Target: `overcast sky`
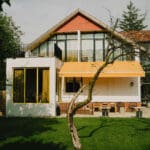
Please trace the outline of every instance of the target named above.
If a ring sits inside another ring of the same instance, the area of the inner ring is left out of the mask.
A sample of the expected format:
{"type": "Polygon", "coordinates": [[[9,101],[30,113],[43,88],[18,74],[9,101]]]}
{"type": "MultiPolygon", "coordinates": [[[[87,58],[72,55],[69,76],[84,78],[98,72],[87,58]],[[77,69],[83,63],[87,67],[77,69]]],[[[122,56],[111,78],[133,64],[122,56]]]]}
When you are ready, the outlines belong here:
{"type": "MultiPolygon", "coordinates": [[[[130,0],[10,0],[11,2],[11,7],[4,5],[4,10],[10,17],[11,15],[14,21],[15,21],[16,25],[20,26],[24,34],[22,37],[22,42],[25,43],[29,43],[36,39],[37,38],[46,31],[57,23],[62,19],[68,15],[73,11],[78,8],[82,9],[105,23],[109,25],[109,21],[110,17],[109,11],[110,11],[112,16],[116,18],[119,18],[124,10],[126,10],[126,7],[130,0]]],[[[132,0],[135,6],[141,10],[141,13],[145,13],[147,14],[145,24],[149,25],[147,29],[150,29],[150,0],[132,0]]]]}

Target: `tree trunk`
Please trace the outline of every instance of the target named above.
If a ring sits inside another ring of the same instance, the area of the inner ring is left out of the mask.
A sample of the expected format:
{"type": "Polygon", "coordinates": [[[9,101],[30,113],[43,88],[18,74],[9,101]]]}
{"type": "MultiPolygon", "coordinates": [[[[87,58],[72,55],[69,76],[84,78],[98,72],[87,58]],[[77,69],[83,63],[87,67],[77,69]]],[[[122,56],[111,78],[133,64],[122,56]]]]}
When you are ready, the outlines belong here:
{"type": "Polygon", "coordinates": [[[69,114],[68,117],[68,124],[70,131],[71,136],[73,144],[75,150],[81,150],[81,145],[80,140],[78,135],[77,130],[74,124],[73,119],[73,114],[69,114]]]}
{"type": "Polygon", "coordinates": [[[72,99],[68,109],[67,117],[68,121],[68,125],[70,132],[72,140],[73,145],[75,150],[81,150],[81,145],[79,137],[77,131],[76,127],[75,127],[73,119],[74,113],[75,102],[77,98],[85,87],[87,86],[85,85],[83,85],[75,95],[72,99]]]}

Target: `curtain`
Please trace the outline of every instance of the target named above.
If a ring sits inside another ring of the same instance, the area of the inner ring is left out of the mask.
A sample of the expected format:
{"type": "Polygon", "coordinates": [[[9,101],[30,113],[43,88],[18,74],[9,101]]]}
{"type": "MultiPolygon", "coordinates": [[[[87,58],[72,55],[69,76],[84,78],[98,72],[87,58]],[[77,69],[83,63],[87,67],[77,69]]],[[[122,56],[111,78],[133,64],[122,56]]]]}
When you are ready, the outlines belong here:
{"type": "Polygon", "coordinates": [[[23,103],[24,101],[24,70],[22,69],[15,69],[14,72],[13,88],[13,100],[14,102],[18,102],[19,104],[19,102],[23,103]]]}
{"type": "Polygon", "coordinates": [[[49,90],[49,70],[47,69],[43,69],[42,74],[42,82],[43,80],[42,85],[42,102],[49,102],[49,98],[50,97],[49,93],[50,95],[49,90]]]}

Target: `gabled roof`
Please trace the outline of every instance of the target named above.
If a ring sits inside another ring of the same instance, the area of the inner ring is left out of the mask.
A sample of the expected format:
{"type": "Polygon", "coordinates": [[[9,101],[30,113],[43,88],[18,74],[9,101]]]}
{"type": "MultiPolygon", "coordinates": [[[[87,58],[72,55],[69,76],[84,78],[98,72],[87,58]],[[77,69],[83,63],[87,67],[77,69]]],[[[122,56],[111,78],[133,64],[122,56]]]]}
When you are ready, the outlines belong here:
{"type": "Polygon", "coordinates": [[[53,27],[48,30],[48,31],[43,34],[38,38],[28,45],[27,48],[28,50],[32,50],[37,47],[42,43],[45,41],[57,32],[57,30],[61,27],[67,22],[77,15],[81,15],[88,19],[89,20],[94,24],[98,26],[102,29],[103,29],[103,31],[111,33],[111,34],[117,38],[125,43],[129,44],[135,47],[136,48],[143,50],[144,50],[144,48],[139,46],[140,45],[138,45],[130,39],[129,39],[121,34],[115,31],[102,22],[96,18],[92,16],[86,12],[80,9],[76,9],[75,11],[70,14],[70,15],[66,17],[61,21],[53,27]]]}
{"type": "Polygon", "coordinates": [[[84,17],[81,13],[77,13],[77,14],[63,24],[54,31],[57,33],[62,33],[77,32],[79,29],[82,32],[87,32],[100,31],[104,31],[104,28],[98,24],[96,23],[92,20],[91,20],[84,15],[84,17]]]}
{"type": "Polygon", "coordinates": [[[130,38],[130,39],[135,41],[136,42],[150,42],[150,30],[142,30],[138,31],[130,31],[124,32],[126,31],[119,32],[126,37],[130,38]]]}

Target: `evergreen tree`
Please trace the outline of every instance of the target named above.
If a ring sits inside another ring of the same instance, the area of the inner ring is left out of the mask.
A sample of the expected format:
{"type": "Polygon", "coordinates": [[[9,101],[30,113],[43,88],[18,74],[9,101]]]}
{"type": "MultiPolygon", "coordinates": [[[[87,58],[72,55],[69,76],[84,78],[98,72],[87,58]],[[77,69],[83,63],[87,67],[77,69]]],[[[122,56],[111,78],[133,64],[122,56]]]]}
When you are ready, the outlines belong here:
{"type": "Polygon", "coordinates": [[[144,25],[145,15],[146,14],[140,14],[140,9],[136,8],[132,2],[130,1],[129,5],[127,5],[127,11],[123,11],[122,18],[121,20],[120,18],[120,22],[119,25],[120,29],[124,30],[125,31],[141,30],[146,28],[147,26],[148,25],[144,25]]]}

